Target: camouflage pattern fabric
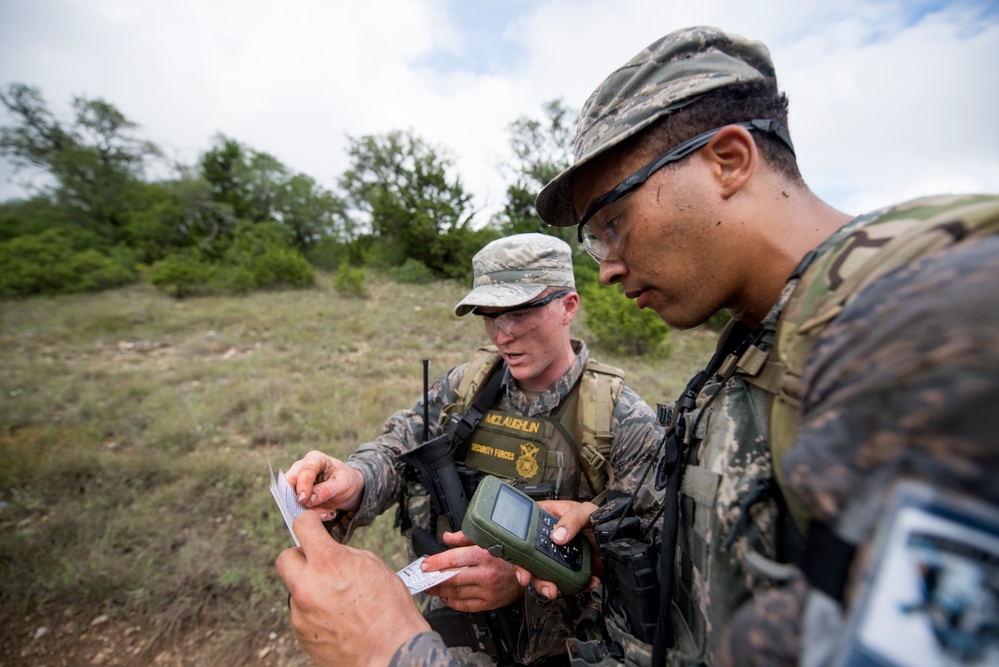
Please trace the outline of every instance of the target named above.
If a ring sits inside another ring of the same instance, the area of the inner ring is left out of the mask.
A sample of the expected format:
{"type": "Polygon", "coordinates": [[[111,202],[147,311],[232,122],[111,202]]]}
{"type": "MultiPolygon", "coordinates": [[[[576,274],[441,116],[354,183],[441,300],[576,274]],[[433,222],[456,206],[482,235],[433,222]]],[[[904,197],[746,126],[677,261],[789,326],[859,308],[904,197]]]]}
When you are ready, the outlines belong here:
{"type": "MultiPolygon", "coordinates": [[[[670,617],[677,645],[667,653],[667,663],[679,665],[716,664],[733,614],[742,604],[771,589],[775,582],[752,563],[779,561],[778,536],[779,507],[770,482],[773,475],[767,433],[769,393],[734,373],[735,366],[728,374],[708,381],[696,398],[696,407],[684,416],[687,459],[680,490],[680,516],[674,569],[675,593],[670,617]]],[[[624,664],[645,667],[651,666],[652,647],[631,635],[622,617],[604,614],[609,636],[624,652],[624,664]]],[[[582,654],[601,655],[594,646],[585,646],[582,654]]]]}
{"type": "Polygon", "coordinates": [[[547,287],[566,287],[574,289],[575,283],[572,267],[572,251],[569,245],[557,237],[538,233],[531,233],[504,237],[489,243],[472,257],[474,279],[473,290],[453,308],[459,318],[471,312],[478,307],[508,308],[526,303],[538,297],[547,287]]]}
{"type": "MultiPolygon", "coordinates": [[[[843,311],[821,330],[808,356],[801,389],[802,415],[794,444],[781,462],[792,494],[816,518],[835,528],[842,538],[861,546],[870,540],[894,481],[917,477],[942,488],[957,489],[999,507],[999,488],[994,481],[999,472],[999,413],[993,408],[999,400],[999,283],[995,280],[999,259],[999,236],[991,235],[932,252],[880,276],[852,298],[843,311]]],[[[758,597],[735,618],[726,665],[796,665],[806,647],[826,644],[830,626],[812,627],[801,622],[809,590],[803,579],[758,597]]],[[[893,208],[886,216],[891,223],[941,211],[924,200],[893,208]]],[[[999,221],[999,198],[976,198],[990,207],[992,220],[999,221]]],[[[878,216],[867,220],[863,238],[877,238],[878,216]]],[[[958,210],[969,198],[946,198],[935,201],[958,210]]],[[[941,217],[950,229],[961,228],[961,215],[941,217]]]]}
{"type": "Polygon", "coordinates": [[[707,384],[697,399],[697,408],[686,415],[689,459],[681,484],[681,511],[675,568],[676,584],[672,620],[677,643],[668,655],[669,663],[683,659],[714,665],[722,636],[735,609],[756,594],[768,589],[773,583],[747,567],[746,561],[753,553],[777,562],[777,529],[778,505],[768,486],[772,473],[766,418],[770,395],[737,376],[707,384]]]}
{"type": "MultiPolygon", "coordinates": [[[[948,195],[922,198],[860,216],[852,220],[817,249],[818,255],[798,281],[790,280],[786,288],[794,292],[781,312],[774,353],[774,364],[780,369],[767,387],[775,396],[771,409],[771,451],[775,460],[780,461],[795,442],[802,405],[803,378],[806,361],[815,349],[817,339],[825,329],[864,288],[883,275],[915,260],[954,245],[999,233],[996,197],[980,195],[948,195]]],[[[792,495],[787,502],[802,532],[806,529],[810,514],[792,495]]],[[[776,471],[783,489],[788,486],[779,467],[776,471]]]]}
{"type": "Polygon", "coordinates": [[[556,226],[570,226],[578,223],[578,217],[572,204],[571,176],[576,169],[701,95],[715,89],[739,82],[776,77],[769,53],[764,44],[710,27],[692,27],[671,33],[654,42],[609,76],[596,88],[584,105],[579,117],[574,148],[574,163],[545,186],[537,197],[536,210],[546,223],[556,226]]]}
{"type": "Polygon", "coordinates": [[[438,634],[433,632],[423,632],[403,643],[397,650],[389,663],[389,667],[458,667],[463,664],[453,656],[438,634]]]}
{"type": "Polygon", "coordinates": [[[719,667],[793,667],[799,663],[802,612],[808,591],[807,582],[801,577],[784,586],[767,592],[754,599],[753,603],[742,608],[734,617],[731,624],[731,642],[724,647],[719,658],[719,667]]]}
{"type": "Polygon", "coordinates": [[[892,481],[904,476],[928,480],[999,505],[999,486],[994,482],[999,471],[999,363],[999,236],[956,246],[907,265],[878,280],[858,296],[818,340],[806,369],[802,427],[793,449],[785,457],[784,465],[791,489],[816,517],[836,527],[843,537],[857,543],[869,538],[892,481]]]}
{"type": "MultiPolygon", "coordinates": [[[[405,468],[398,455],[421,444],[423,435],[423,399],[411,410],[398,411],[386,421],[382,434],[375,440],[362,445],[345,461],[365,475],[365,492],[358,510],[340,517],[334,532],[340,541],[347,541],[358,527],[367,525],[398,501],[405,479],[405,468]]],[[[630,496],[655,460],[662,433],[652,409],[632,390],[625,385],[614,408],[611,423],[613,438],[610,459],[615,478],[609,488],[630,496]]],[[[553,414],[579,380],[589,357],[588,349],[582,341],[573,339],[572,344],[577,356],[573,366],[551,387],[533,400],[521,391],[505,369],[496,409],[529,417],[553,414]]],[[[458,400],[457,388],[469,364],[463,364],[453,368],[435,380],[428,393],[429,436],[434,437],[442,432],[438,419],[443,407],[458,400]]],[[[552,646],[529,645],[528,650],[540,655],[564,650],[564,637],[540,631],[554,626],[552,619],[526,614],[527,630],[547,636],[552,646]]],[[[649,487],[642,487],[636,501],[636,513],[650,521],[661,508],[662,494],[649,487]]],[[[570,609],[577,609],[585,602],[560,599],[558,604],[545,606],[545,613],[563,615],[570,609]]],[[[428,504],[428,496],[413,495],[409,509],[412,515],[430,515],[417,507],[421,503],[428,504]]],[[[541,609],[542,605],[526,606],[527,611],[541,609]]]]}

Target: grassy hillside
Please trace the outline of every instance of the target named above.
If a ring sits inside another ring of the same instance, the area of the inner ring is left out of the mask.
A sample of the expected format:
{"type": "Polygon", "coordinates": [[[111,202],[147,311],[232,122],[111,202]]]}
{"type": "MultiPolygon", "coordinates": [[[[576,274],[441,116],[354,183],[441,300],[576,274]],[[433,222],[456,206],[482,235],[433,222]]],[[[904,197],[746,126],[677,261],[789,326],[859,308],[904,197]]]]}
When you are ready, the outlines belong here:
{"type": "MultiPolygon", "coordinates": [[[[91,664],[116,665],[308,665],[290,631],[285,610],[285,590],[273,567],[274,557],[292,543],[268,491],[267,464],[283,469],[314,447],[342,457],[378,433],[389,413],[414,404],[422,388],[422,358],[429,358],[431,377],[462,361],[486,339],[476,318],[455,319],[451,309],[466,289],[450,282],[418,287],[372,278],[366,299],[342,297],[322,275],[317,289],[176,301],[144,285],[84,296],[31,299],[0,305],[0,663],[28,665],[91,664]]],[[[708,357],[715,337],[707,332],[671,332],[672,355],[661,361],[616,357],[593,347],[593,357],[627,370],[627,382],[651,403],[672,399],[708,357]]],[[[375,551],[395,570],[405,565],[404,549],[388,515],[351,543],[375,551]]],[[[579,318],[574,334],[588,338],[579,318]]]]}

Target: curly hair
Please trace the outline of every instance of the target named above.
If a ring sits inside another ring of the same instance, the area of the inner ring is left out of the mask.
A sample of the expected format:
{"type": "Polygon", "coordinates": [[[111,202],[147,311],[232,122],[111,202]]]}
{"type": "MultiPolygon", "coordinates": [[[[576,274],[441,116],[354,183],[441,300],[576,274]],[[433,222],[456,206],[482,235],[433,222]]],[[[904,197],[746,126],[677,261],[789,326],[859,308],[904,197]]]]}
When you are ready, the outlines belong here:
{"type": "MultiPolygon", "coordinates": [[[[733,123],[755,119],[774,119],[788,130],[788,101],[786,95],[778,90],[776,80],[771,77],[733,84],[704,94],[686,106],[656,121],[629,142],[628,149],[651,154],[662,153],[698,134],[733,123]]],[[[752,132],[759,152],[765,162],[790,180],[803,185],[804,181],[800,173],[794,153],[781,140],[766,132],[752,132]]],[[[683,164],[683,159],[672,166],[683,164]]]]}

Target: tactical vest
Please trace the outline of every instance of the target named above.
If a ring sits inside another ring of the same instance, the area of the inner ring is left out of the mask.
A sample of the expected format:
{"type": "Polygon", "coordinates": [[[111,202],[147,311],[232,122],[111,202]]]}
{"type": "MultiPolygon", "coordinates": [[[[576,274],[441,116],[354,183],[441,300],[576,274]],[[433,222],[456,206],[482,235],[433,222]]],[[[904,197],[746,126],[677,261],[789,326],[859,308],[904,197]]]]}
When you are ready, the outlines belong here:
{"type": "MultiPolygon", "coordinates": [[[[615,476],[610,461],[613,438],[612,428],[613,412],[623,386],[623,371],[591,360],[586,365],[579,380],[551,416],[526,417],[497,410],[487,410],[469,438],[464,466],[514,481],[531,483],[546,482],[561,498],[599,501],[615,476]]],[[[460,648],[462,661],[473,664],[494,653],[487,648],[508,625],[510,629],[502,640],[517,662],[528,664],[560,653],[564,650],[565,640],[574,634],[586,596],[561,596],[553,603],[533,593],[511,606],[518,613],[510,624],[501,622],[512,609],[508,608],[486,613],[497,620],[474,628],[475,654],[460,648]],[[490,635],[485,642],[483,633],[490,635]]],[[[494,345],[479,349],[459,381],[454,402],[442,408],[440,422],[443,427],[451,415],[463,414],[495,374],[503,371],[502,357],[494,345]]],[[[431,598],[426,613],[432,625],[452,647],[466,645],[461,632],[448,633],[447,618],[455,625],[471,616],[444,609],[438,598],[431,598]]],[[[405,488],[405,506],[413,525],[429,528],[433,518],[426,490],[418,483],[408,482],[405,488]]],[[[431,531],[440,536],[446,522],[440,519],[431,531]]]]}
{"type": "MultiPolygon", "coordinates": [[[[613,437],[611,426],[614,409],[623,385],[623,371],[589,359],[578,383],[561,402],[555,414],[549,417],[525,417],[489,410],[471,437],[465,464],[507,479],[522,479],[529,482],[547,481],[556,489],[558,498],[598,501],[613,480],[613,471],[610,461],[613,437]]],[[[442,424],[450,414],[462,414],[495,371],[501,370],[502,357],[495,346],[486,346],[479,349],[463,375],[456,390],[457,400],[441,409],[442,424]]]]}
{"type": "MultiPolygon", "coordinates": [[[[999,198],[988,196],[947,196],[922,199],[856,218],[807,255],[798,267],[750,345],[736,357],[731,355],[697,395],[695,407],[684,415],[686,463],[680,488],[680,511],[671,620],[676,644],[667,654],[667,665],[716,665],[724,630],[737,609],[754,595],[789,577],[794,570],[787,563],[796,555],[785,550],[784,520],[790,513],[799,527],[806,525],[809,515],[786,493],[779,493],[780,461],[793,442],[796,433],[804,365],[813,343],[860,290],[891,269],[953,244],[999,232],[999,198]]],[[[621,627],[620,619],[608,618],[608,634],[624,648],[627,664],[651,665],[651,646],[638,641],[621,627]]]]}

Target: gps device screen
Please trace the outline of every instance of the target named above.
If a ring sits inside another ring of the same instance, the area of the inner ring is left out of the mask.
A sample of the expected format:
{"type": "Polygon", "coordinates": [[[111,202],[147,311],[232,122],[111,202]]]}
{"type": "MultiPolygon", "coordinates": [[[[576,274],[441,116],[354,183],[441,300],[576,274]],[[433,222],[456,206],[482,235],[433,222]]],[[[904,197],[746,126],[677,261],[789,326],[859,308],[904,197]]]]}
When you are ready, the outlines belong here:
{"type": "Polygon", "coordinates": [[[554,583],[562,590],[569,593],[581,592],[590,581],[591,563],[590,543],[581,535],[576,535],[570,543],[562,545],[552,542],[551,535],[559,519],[543,509],[532,499],[520,490],[492,475],[487,475],[480,482],[470,501],[462,526],[463,533],[480,547],[486,550],[493,556],[521,566],[540,578],[554,583]]]}
{"type": "Polygon", "coordinates": [[[533,504],[529,498],[517,493],[508,487],[501,486],[499,490],[491,516],[492,520],[498,525],[522,540],[526,540],[530,526],[533,504]]]}

